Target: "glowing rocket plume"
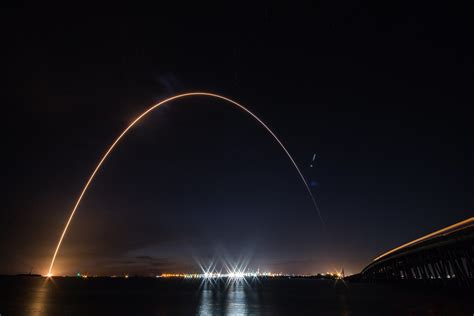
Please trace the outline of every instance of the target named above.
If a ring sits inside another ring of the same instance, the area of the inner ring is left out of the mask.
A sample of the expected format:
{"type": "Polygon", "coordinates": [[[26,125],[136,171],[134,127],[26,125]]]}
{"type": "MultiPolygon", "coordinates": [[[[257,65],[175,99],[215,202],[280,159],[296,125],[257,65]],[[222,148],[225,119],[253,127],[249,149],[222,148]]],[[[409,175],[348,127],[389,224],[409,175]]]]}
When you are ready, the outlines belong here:
{"type": "Polygon", "coordinates": [[[322,223],[324,224],[319,208],[309,186],[299,168],[294,160],[284,145],[268,126],[259,118],[249,110],[240,104],[226,97],[216,94],[204,92],[191,92],[177,95],[168,98],[152,106],[140,115],[131,123],[127,127],[114,141],[102,157],[90,176],[83,188],[81,193],[78,198],[62,232],[52,258],[49,270],[48,275],[52,275],[52,270],[60,247],[76,211],[83,197],[88,189],[96,174],[104,162],[118,143],[133,126],[150,112],[164,104],[165,104],[174,100],[192,96],[205,96],[224,100],[236,106],[251,116],[257,121],[269,132],[282,148],[296,169],[308,192],[315,208],[322,223]]]}

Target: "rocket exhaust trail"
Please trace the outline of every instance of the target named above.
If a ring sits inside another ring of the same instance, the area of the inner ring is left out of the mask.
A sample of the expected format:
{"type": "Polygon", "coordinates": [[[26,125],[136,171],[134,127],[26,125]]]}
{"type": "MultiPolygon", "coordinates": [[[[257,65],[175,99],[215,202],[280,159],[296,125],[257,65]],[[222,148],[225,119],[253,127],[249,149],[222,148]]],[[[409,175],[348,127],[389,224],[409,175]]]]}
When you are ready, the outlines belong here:
{"type": "Polygon", "coordinates": [[[244,111],[257,121],[272,136],[284,151],[295,168],[305,186],[307,191],[310,196],[315,209],[323,225],[325,224],[315,199],[305,178],[291,155],[283,144],[270,128],[258,117],[256,115],[239,103],[221,95],[204,92],[190,92],[173,96],[159,102],[149,108],[141,114],[125,128],[122,132],[114,141],[103,155],[88,179],[83,188],[74,206],[63,230],[61,234],[53,255],[47,276],[51,276],[55,261],[63,240],[74,216],[83,198],[95,176],[105,161],[116,146],[129,130],[138,122],[148,114],[159,107],[174,100],[194,96],[204,96],[218,99],[226,101],[244,111]]]}

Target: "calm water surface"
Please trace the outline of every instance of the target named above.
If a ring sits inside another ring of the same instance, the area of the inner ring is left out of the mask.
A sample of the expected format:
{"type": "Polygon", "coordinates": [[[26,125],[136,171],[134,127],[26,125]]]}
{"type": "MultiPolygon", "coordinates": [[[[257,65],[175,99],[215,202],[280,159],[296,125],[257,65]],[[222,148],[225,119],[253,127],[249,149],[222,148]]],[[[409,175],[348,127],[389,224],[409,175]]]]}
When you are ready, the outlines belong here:
{"type": "Polygon", "coordinates": [[[474,296],[472,292],[434,289],[407,289],[406,287],[357,283],[348,284],[340,281],[305,279],[274,279],[250,281],[246,283],[205,283],[194,280],[172,280],[145,278],[114,279],[110,278],[98,279],[56,278],[52,280],[30,277],[2,277],[0,281],[0,316],[15,315],[348,315],[474,315],[474,296]]]}

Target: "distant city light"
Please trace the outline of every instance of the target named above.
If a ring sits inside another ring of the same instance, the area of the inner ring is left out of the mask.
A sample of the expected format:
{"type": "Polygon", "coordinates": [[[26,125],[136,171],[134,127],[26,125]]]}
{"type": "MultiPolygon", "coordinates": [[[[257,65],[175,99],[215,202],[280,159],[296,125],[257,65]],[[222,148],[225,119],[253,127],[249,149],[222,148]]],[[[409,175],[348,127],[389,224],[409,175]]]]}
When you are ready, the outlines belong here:
{"type": "Polygon", "coordinates": [[[269,277],[280,277],[286,275],[279,273],[252,271],[243,271],[240,270],[236,271],[232,271],[227,273],[211,272],[187,274],[185,273],[166,273],[155,276],[158,278],[174,278],[197,279],[220,279],[241,280],[246,278],[269,277]]]}
{"type": "MultiPolygon", "coordinates": [[[[242,270],[235,269],[237,270],[230,270],[226,273],[222,273],[217,271],[209,271],[201,273],[165,273],[153,276],[156,278],[172,278],[193,279],[197,279],[205,281],[209,281],[226,280],[226,282],[246,282],[252,279],[265,278],[307,278],[320,277],[332,279],[343,279],[344,275],[340,272],[330,273],[332,272],[313,274],[293,274],[275,273],[267,271],[263,272],[259,270],[256,271],[240,269],[242,270]]],[[[62,277],[70,277],[83,278],[83,279],[100,277],[121,278],[129,279],[130,278],[129,274],[103,276],[77,273],[73,275],[62,275],[62,277]]],[[[42,277],[50,278],[53,277],[53,274],[47,274],[42,277]]],[[[449,278],[454,278],[455,274],[446,276],[449,278]]]]}

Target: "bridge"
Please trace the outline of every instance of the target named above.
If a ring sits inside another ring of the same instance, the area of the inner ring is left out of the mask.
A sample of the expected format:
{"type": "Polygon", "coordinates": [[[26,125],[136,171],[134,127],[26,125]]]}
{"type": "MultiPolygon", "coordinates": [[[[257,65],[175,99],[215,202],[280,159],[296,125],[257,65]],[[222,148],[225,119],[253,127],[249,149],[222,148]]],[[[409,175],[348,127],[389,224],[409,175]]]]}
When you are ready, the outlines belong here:
{"type": "Polygon", "coordinates": [[[470,218],[434,232],[388,251],[376,258],[356,276],[352,278],[368,281],[413,281],[444,285],[451,284],[470,287],[474,286],[474,217],[470,218]]]}

